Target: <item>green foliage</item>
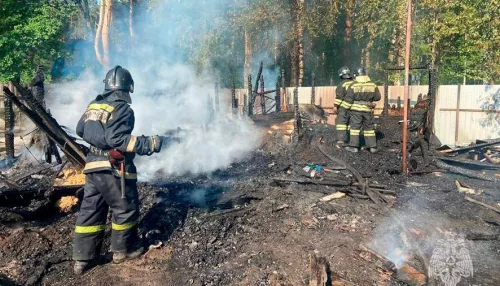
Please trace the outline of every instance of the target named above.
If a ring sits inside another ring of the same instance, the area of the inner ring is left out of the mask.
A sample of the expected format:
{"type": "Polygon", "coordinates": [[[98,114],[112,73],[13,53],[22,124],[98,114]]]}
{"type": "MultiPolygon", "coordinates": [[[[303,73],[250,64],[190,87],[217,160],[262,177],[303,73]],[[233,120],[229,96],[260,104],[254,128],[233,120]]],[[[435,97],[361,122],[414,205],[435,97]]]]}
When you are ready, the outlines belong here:
{"type": "MultiPolygon", "coordinates": [[[[135,41],[149,41],[140,34],[153,29],[159,36],[164,35],[165,49],[181,61],[195,65],[199,72],[210,72],[216,75],[223,86],[229,86],[234,79],[241,88],[245,50],[245,31],[250,32],[254,65],[264,59],[266,66],[281,67],[289,79],[292,72],[292,61],[297,54],[298,37],[303,36],[305,69],[305,85],[309,84],[314,72],[317,85],[330,84],[330,80],[341,65],[348,63],[354,68],[361,64],[367,65],[371,76],[381,84],[385,78],[386,67],[402,65],[404,58],[404,48],[406,21],[406,1],[396,0],[303,0],[304,10],[299,12],[297,3],[301,0],[136,0],[136,18],[147,16],[152,21],[135,27],[136,35],[135,41]],[[354,4],[352,39],[350,43],[346,44],[346,3],[354,4]],[[303,29],[303,35],[296,28],[298,23],[303,29]],[[351,59],[343,58],[348,53],[351,59]]],[[[429,63],[439,70],[441,84],[472,83],[497,83],[500,76],[500,0],[475,1],[471,0],[414,0],[411,64],[416,65],[429,63]]],[[[49,70],[56,59],[69,58],[66,48],[69,44],[68,38],[91,40],[75,1],[51,0],[0,0],[0,83],[19,74],[25,82],[32,77],[36,65],[40,64],[49,70]]],[[[112,51],[125,54],[134,41],[128,34],[129,0],[115,0],[112,26],[110,31],[112,51]]],[[[99,8],[96,1],[89,1],[93,25],[98,18],[99,8]]],[[[402,74],[393,73],[389,78],[394,82],[402,82],[402,74]]],[[[270,86],[275,84],[266,80],[270,86]]]]}
{"type": "Polygon", "coordinates": [[[2,0],[0,6],[0,82],[4,82],[9,80],[16,76],[20,76],[22,81],[26,82],[32,79],[36,65],[41,65],[50,70],[55,59],[65,55],[63,47],[70,17],[74,14],[74,9],[56,1],[24,0],[26,1],[10,0],[2,0]]]}

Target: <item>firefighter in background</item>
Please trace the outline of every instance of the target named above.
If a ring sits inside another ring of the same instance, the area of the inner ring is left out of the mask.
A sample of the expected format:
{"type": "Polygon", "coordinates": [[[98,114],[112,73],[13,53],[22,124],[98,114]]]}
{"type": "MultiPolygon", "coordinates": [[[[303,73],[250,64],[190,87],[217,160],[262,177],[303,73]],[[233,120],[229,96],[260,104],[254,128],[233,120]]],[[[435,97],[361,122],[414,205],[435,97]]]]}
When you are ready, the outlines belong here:
{"type": "Polygon", "coordinates": [[[337,142],[336,147],[341,148],[344,144],[348,143],[348,138],[347,134],[349,123],[349,109],[351,108],[351,104],[345,101],[347,91],[353,82],[352,74],[349,68],[344,66],[338,70],[339,76],[342,80],[340,84],[336,87],[336,97],[334,105],[336,109],[337,116],[335,121],[336,131],[336,140],[337,142]]]}
{"type": "Polygon", "coordinates": [[[120,263],[125,260],[139,257],[143,252],[143,248],[138,239],[137,230],[137,225],[139,217],[139,201],[137,189],[137,177],[136,168],[133,162],[135,155],[151,155],[160,151],[163,146],[179,138],[154,136],[142,136],[138,137],[131,135],[134,128],[134,113],[130,106],[131,102],[130,93],[134,92],[134,82],[129,71],[117,65],[105,75],[105,91],[90,103],[77,125],[76,133],[90,145],[90,150],[87,156],[84,172],[86,176],[84,195],[79,213],[76,222],[73,255],[75,274],[80,275],[97,262],[102,244],[108,211],[108,207],[112,210],[111,241],[111,249],[114,263],[120,263]]]}
{"type": "Polygon", "coordinates": [[[350,142],[346,149],[351,152],[358,152],[360,144],[360,134],[362,129],[365,141],[365,146],[370,152],[374,153],[378,151],[377,148],[373,119],[374,121],[374,114],[375,102],[381,100],[381,95],[376,85],[369,78],[364,68],[358,68],[354,82],[348,90],[345,100],[351,105],[350,112],[350,142]]]}

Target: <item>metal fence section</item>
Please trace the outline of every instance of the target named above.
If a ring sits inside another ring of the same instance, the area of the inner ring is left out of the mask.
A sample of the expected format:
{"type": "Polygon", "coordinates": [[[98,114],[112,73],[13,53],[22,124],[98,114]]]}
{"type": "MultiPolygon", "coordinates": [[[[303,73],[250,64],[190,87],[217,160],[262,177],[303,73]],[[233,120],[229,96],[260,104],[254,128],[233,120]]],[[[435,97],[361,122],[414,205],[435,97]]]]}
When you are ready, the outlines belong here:
{"type": "Polygon", "coordinates": [[[478,139],[494,139],[500,137],[500,85],[443,85],[439,87],[437,95],[434,126],[436,133],[442,144],[455,145],[462,145],[471,143],[478,139]]]}

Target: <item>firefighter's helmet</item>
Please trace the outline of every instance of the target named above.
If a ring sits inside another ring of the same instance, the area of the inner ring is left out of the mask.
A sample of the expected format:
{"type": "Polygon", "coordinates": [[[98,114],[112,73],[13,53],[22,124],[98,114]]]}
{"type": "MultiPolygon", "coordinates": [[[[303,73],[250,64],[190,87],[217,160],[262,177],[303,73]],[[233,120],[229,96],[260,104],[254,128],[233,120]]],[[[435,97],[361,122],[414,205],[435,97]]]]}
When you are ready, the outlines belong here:
{"type": "Polygon", "coordinates": [[[356,72],[356,76],[364,76],[366,75],[366,71],[364,67],[359,67],[356,72]]]}
{"type": "Polygon", "coordinates": [[[105,90],[110,91],[119,90],[128,92],[133,93],[134,89],[134,82],[132,77],[129,71],[125,69],[120,66],[115,66],[114,68],[107,72],[106,76],[103,82],[105,83],[105,90]]]}
{"type": "Polygon", "coordinates": [[[343,79],[347,79],[352,78],[352,76],[351,72],[349,68],[345,66],[342,66],[338,71],[339,77],[343,79]]]}

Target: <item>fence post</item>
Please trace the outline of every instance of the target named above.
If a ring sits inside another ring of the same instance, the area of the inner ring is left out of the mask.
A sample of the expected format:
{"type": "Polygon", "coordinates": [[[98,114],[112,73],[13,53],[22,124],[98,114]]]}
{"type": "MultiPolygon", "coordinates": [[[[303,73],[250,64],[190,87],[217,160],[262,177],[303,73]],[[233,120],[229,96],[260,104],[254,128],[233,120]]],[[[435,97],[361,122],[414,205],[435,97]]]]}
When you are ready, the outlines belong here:
{"type": "Polygon", "coordinates": [[[235,115],[238,113],[238,99],[236,97],[236,91],[235,82],[233,79],[232,83],[231,92],[232,114],[235,115]]]}
{"type": "Polygon", "coordinates": [[[384,85],[384,100],[383,115],[386,116],[388,115],[389,103],[388,86],[389,76],[389,72],[387,69],[385,73],[386,79],[384,85]]]}
{"type": "Polygon", "coordinates": [[[316,99],[315,92],[315,75],[313,72],[312,77],[312,82],[311,99],[311,104],[315,105],[316,100],[315,97],[316,99]]]}
{"type": "Polygon", "coordinates": [[[455,129],[455,145],[459,146],[458,145],[459,139],[459,126],[460,104],[461,90],[461,86],[459,83],[457,93],[456,113],[455,124],[456,122],[455,129]]]}
{"type": "Polygon", "coordinates": [[[294,130],[293,141],[294,143],[298,142],[298,137],[299,139],[301,120],[299,111],[298,94],[298,87],[296,86],[294,90],[293,100],[294,104],[294,130]]]}
{"type": "Polygon", "coordinates": [[[281,98],[280,98],[283,102],[283,110],[284,112],[288,112],[288,100],[286,94],[286,89],[285,74],[284,70],[281,70],[281,88],[280,92],[281,94],[281,98]]]}
{"type": "Polygon", "coordinates": [[[11,166],[13,162],[15,153],[14,152],[14,126],[15,121],[13,107],[12,103],[8,96],[4,96],[4,108],[5,130],[5,136],[6,156],[6,160],[7,166],[11,166]]]}
{"type": "Polygon", "coordinates": [[[218,113],[219,113],[219,85],[217,81],[215,83],[215,99],[214,97],[215,103],[215,112],[218,113]]]}
{"type": "Polygon", "coordinates": [[[435,128],[434,123],[436,104],[437,97],[438,79],[438,75],[436,69],[432,68],[429,68],[429,84],[428,105],[428,110],[429,114],[428,117],[427,126],[428,126],[434,135],[435,132],[435,128]]]}
{"type": "Polygon", "coordinates": [[[262,114],[266,114],[265,96],[264,92],[265,92],[264,76],[262,74],[260,78],[260,82],[261,94],[260,92],[261,106],[262,114]]]}
{"type": "Polygon", "coordinates": [[[251,75],[248,75],[248,83],[247,98],[245,101],[247,104],[248,110],[245,110],[249,116],[253,115],[253,110],[252,97],[253,99],[252,92],[253,94],[252,85],[252,79],[251,75]]]}
{"type": "Polygon", "coordinates": [[[277,113],[281,112],[281,98],[280,94],[281,90],[280,85],[280,79],[278,79],[276,83],[275,100],[276,111],[277,113]]]}

